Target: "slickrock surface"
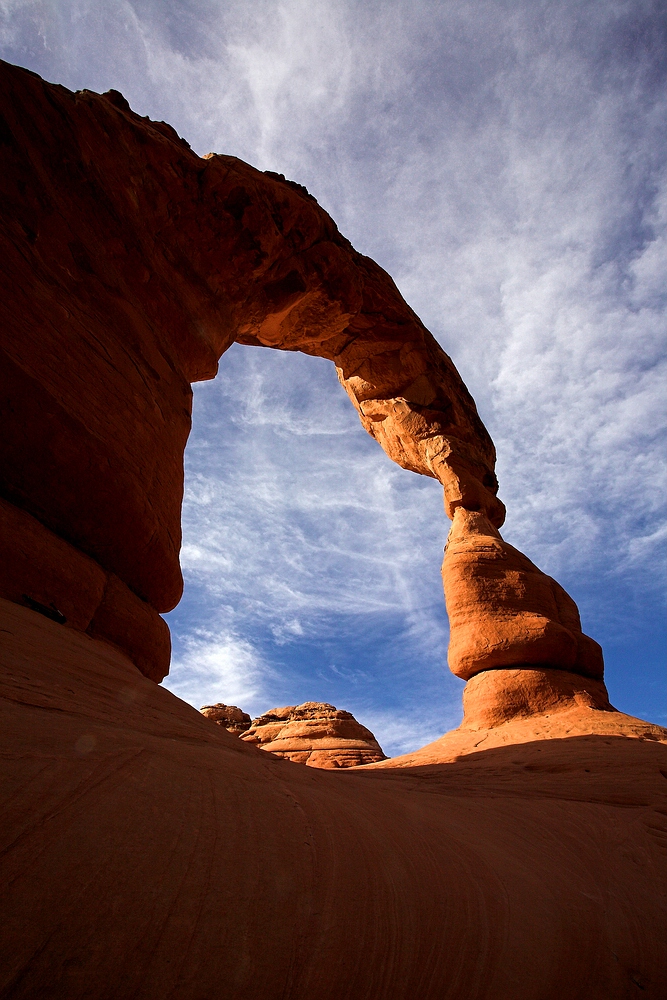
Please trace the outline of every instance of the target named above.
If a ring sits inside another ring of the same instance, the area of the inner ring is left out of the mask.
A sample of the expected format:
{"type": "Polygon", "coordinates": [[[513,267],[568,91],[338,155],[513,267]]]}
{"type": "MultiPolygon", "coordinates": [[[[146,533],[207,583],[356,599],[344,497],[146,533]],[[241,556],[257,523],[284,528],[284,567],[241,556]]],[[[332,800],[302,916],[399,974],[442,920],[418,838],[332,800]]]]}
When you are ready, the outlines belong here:
{"type": "Polygon", "coordinates": [[[370,731],[359,723],[352,714],[327,703],[307,702],[300,705],[272,709],[252,722],[252,727],[242,736],[243,740],[258,745],[260,749],[295,762],[319,768],[346,768],[383,761],[386,756],[370,731]]]}
{"type": "Polygon", "coordinates": [[[576,604],[559,584],[536,567],[526,556],[503,540],[499,532],[482,513],[457,508],[448,538],[442,572],[450,629],[448,661],[453,673],[465,679],[492,668],[528,665],[541,665],[576,672],[601,680],[603,675],[603,659],[601,646],[582,632],[579,614],[576,604]]]}
{"type": "Polygon", "coordinates": [[[220,703],[208,706],[202,706],[200,710],[201,714],[234,735],[239,736],[250,728],[251,722],[250,716],[239,708],[235,706],[231,706],[220,703]]]}
{"type": "Polygon", "coordinates": [[[442,760],[389,761],[358,769],[327,770],[290,765],[230,734],[140,674],[129,660],[111,647],[10,602],[0,601],[0,705],[3,748],[0,880],[0,996],[13,1000],[108,1000],[129,996],[201,1000],[222,995],[254,1000],[280,995],[295,1000],[531,1000],[663,998],[667,972],[667,732],[646,726],[643,737],[616,713],[592,712],[602,730],[559,724],[548,738],[534,739],[535,721],[526,718],[496,728],[505,738],[493,747],[479,730],[442,760]]]}

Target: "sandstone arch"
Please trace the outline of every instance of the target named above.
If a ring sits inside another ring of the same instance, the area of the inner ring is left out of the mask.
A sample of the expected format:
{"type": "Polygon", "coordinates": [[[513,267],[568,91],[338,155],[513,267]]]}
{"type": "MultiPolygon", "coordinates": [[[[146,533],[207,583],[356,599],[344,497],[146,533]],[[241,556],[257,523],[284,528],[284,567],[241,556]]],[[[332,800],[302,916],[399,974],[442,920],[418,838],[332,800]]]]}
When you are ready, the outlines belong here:
{"type": "MultiPolygon", "coordinates": [[[[402,298],[391,279],[374,262],[356,252],[306,190],[228,156],[197,157],[169,126],[140,119],[119,95],[71,94],[24,73],[4,71],[3,87],[15,97],[7,112],[8,160],[4,194],[14,219],[5,253],[10,279],[16,288],[31,288],[31,296],[3,316],[17,387],[51,397],[49,416],[64,447],[85,428],[87,451],[94,454],[89,471],[80,467],[81,443],[56,469],[39,456],[40,474],[28,481],[25,450],[8,463],[8,492],[107,567],[162,612],[171,609],[181,595],[178,565],[180,463],[189,427],[189,382],[215,376],[219,356],[234,340],[318,355],[333,360],[364,425],[398,464],[444,481],[451,510],[462,499],[488,510],[498,525],[504,516],[494,493],[494,447],[454,366],[402,298]],[[88,473],[85,485],[74,499],[65,483],[88,473]],[[104,482],[105,466],[115,472],[117,488],[104,482]],[[51,119],[43,121],[45,98],[51,119]],[[128,528],[136,541],[130,553],[128,528]],[[122,427],[123,414],[133,425],[122,427]]],[[[37,465],[37,441],[28,442],[37,465]]]]}
{"type": "MultiPolygon", "coordinates": [[[[184,449],[190,426],[191,382],[215,376],[219,357],[233,341],[317,355],[331,360],[366,429],[401,467],[441,480],[449,517],[458,507],[484,515],[491,533],[504,522],[504,506],[497,496],[494,446],[454,365],[403,299],[388,273],[353,248],[313,197],[299,185],[228,156],[198,157],[170,126],[138,117],[120,94],[71,93],[22,70],[3,65],[1,83],[4,95],[2,195],[8,209],[3,248],[8,293],[1,298],[4,421],[17,429],[1,443],[3,516],[41,564],[35,580],[27,564],[4,583],[4,596],[58,609],[68,622],[126,648],[148,675],[160,680],[168,668],[170,638],[158,613],[173,609],[183,590],[178,559],[184,449]]],[[[554,602],[541,598],[527,609],[539,638],[546,629],[561,636],[541,645],[537,662],[601,675],[601,665],[568,654],[560,664],[559,643],[573,627],[580,634],[576,612],[561,623],[554,602]]],[[[515,651],[511,623],[517,609],[510,604],[487,635],[505,649],[496,666],[528,662],[536,643],[515,651]]],[[[449,609],[459,600],[459,562],[449,559],[449,609]]],[[[460,664],[452,659],[454,670],[469,677],[489,662],[460,664]]]]}

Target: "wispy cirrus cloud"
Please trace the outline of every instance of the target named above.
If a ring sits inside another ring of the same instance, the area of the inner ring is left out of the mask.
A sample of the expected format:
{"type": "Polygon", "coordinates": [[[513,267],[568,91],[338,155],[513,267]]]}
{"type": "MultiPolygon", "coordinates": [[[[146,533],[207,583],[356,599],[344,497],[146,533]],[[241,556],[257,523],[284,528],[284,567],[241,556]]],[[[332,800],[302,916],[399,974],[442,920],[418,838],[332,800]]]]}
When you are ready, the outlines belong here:
{"type": "MultiPolygon", "coordinates": [[[[364,718],[373,706],[373,695],[384,673],[388,689],[410,700],[423,681],[415,682],[414,657],[424,657],[424,676],[445,678],[447,630],[438,571],[447,529],[438,483],[405,473],[393,465],[363,431],[328,361],[235,346],[222,360],[219,380],[196,388],[194,436],[188,450],[182,562],[187,583],[185,605],[171,616],[178,649],[182,640],[188,656],[191,629],[213,621],[224,637],[231,629],[254,646],[258,670],[254,677],[264,705],[312,700],[337,701],[364,718]]],[[[179,680],[183,658],[179,653],[168,687],[183,695],[179,680]]],[[[217,700],[230,701],[232,686],[221,681],[217,700]]],[[[450,697],[456,683],[444,682],[442,694],[450,697]]],[[[377,737],[392,740],[391,727],[377,737]]]]}
{"type": "Polygon", "coordinates": [[[218,703],[221,699],[221,691],[225,696],[225,704],[243,705],[250,714],[257,715],[266,708],[263,698],[265,681],[272,671],[249,641],[223,630],[218,631],[209,627],[209,630],[198,629],[190,633],[181,644],[180,654],[172,665],[172,676],[168,685],[175,694],[199,708],[204,704],[218,703]]]}

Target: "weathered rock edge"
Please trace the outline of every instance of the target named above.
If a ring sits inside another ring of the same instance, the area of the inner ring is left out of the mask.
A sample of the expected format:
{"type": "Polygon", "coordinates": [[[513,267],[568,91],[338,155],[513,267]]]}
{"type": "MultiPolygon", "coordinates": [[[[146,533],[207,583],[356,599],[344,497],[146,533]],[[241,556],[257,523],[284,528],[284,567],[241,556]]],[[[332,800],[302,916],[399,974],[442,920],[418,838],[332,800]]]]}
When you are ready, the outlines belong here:
{"type": "Polygon", "coordinates": [[[533,666],[569,671],[601,683],[604,670],[602,650],[598,643],[583,633],[578,609],[574,601],[555,580],[543,572],[522,553],[505,541],[483,513],[458,508],[455,512],[445,551],[442,574],[450,628],[448,659],[451,672],[466,680],[484,671],[501,668],[533,666]]]}

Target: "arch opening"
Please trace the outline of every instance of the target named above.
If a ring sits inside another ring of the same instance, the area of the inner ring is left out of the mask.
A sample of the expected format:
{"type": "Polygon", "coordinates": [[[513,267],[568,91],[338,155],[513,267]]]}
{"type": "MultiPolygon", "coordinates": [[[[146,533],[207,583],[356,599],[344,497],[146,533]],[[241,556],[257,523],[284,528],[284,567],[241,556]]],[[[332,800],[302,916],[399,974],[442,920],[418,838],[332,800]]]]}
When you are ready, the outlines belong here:
{"type": "Polygon", "coordinates": [[[407,474],[388,459],[361,427],[329,362],[297,353],[266,351],[234,344],[221,360],[218,378],[194,387],[193,428],[186,448],[182,564],[185,582],[183,599],[167,617],[173,640],[172,666],[163,684],[196,707],[217,702],[239,705],[254,718],[273,706],[315,700],[342,706],[368,725],[389,755],[408,752],[461,720],[461,684],[446,667],[448,629],[438,570],[447,530],[439,487],[433,479],[407,474]]]}
{"type": "Polygon", "coordinates": [[[182,581],[179,560],[184,448],[190,431],[192,382],[214,378],[220,358],[233,343],[297,351],[332,361],[364,428],[397,465],[441,482],[447,512],[455,520],[442,573],[453,633],[449,651],[450,669],[465,680],[482,671],[519,665],[557,667],[600,679],[603,671],[599,647],[582,634],[576,607],[566,593],[498,535],[505,509],[497,496],[494,446],[453,363],[403,299],[388,273],[355,250],[304,187],[222,154],[199,158],[170,126],[140,118],[115,94],[73,93],[5,63],[0,69],[8,137],[2,195],[13,208],[3,243],[8,292],[0,303],[3,313],[3,401],[14,432],[2,438],[2,511],[10,537],[4,596],[56,611],[64,623],[120,646],[148,676],[160,681],[168,671],[170,639],[162,617],[181,599],[182,581]]]}

